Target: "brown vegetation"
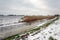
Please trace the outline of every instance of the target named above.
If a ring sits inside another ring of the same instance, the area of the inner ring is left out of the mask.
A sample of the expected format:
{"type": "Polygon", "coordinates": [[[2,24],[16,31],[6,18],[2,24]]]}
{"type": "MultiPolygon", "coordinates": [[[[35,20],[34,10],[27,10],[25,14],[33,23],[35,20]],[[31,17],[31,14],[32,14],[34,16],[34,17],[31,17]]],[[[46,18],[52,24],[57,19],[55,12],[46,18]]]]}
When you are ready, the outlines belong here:
{"type": "MultiPolygon", "coordinates": [[[[55,15],[53,16],[25,16],[23,17],[21,22],[25,22],[30,23],[37,20],[49,19],[52,19],[56,17],[57,16],[59,15],[55,15]]],[[[20,21],[19,20],[19,22],[20,22],[20,21]]]]}

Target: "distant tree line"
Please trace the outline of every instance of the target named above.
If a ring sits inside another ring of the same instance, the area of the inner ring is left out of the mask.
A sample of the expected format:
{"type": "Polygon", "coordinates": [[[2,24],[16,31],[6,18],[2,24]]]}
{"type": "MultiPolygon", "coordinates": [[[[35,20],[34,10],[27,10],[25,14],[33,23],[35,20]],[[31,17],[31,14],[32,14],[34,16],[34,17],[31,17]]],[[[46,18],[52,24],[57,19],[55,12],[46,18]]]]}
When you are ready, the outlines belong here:
{"type": "Polygon", "coordinates": [[[3,14],[1,15],[0,16],[25,16],[23,15],[13,15],[15,14],[4,15],[3,14]]]}

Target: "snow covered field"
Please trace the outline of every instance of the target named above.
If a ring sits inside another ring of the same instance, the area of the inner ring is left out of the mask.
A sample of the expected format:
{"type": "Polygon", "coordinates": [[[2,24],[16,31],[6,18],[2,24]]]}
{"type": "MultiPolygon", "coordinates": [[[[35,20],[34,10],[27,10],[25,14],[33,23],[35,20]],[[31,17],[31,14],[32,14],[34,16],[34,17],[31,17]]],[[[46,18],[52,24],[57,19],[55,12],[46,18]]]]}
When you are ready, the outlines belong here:
{"type": "Polygon", "coordinates": [[[47,27],[47,28],[43,30],[39,33],[33,36],[29,35],[27,40],[49,40],[49,37],[53,37],[55,39],[60,40],[60,18],[52,24],[47,27]]]}
{"type": "Polygon", "coordinates": [[[8,25],[16,23],[22,18],[20,17],[24,17],[22,16],[0,16],[0,27],[6,25],[8,25]]]}

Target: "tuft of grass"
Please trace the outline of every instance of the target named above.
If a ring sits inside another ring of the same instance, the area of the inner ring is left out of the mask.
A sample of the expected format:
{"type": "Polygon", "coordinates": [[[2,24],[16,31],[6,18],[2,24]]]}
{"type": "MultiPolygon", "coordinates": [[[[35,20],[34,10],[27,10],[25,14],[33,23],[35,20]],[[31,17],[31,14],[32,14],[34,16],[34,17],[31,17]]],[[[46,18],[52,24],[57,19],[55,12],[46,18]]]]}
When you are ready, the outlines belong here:
{"type": "Polygon", "coordinates": [[[50,36],[49,39],[50,40],[58,40],[50,36]]]}
{"type": "Polygon", "coordinates": [[[13,35],[2,40],[12,40],[20,37],[19,34],[15,34],[17,35],[13,35]]]}

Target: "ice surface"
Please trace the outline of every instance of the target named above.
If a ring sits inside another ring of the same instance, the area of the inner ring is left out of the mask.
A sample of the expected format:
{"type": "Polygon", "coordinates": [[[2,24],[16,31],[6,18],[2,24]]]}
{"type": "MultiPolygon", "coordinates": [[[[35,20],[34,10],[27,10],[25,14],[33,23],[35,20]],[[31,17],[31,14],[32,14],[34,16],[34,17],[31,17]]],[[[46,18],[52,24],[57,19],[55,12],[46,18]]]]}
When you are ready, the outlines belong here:
{"type": "MultiPolygon", "coordinates": [[[[5,37],[11,36],[15,34],[17,34],[23,31],[24,30],[34,28],[39,24],[42,25],[42,24],[47,22],[47,20],[42,20],[41,23],[39,19],[38,21],[34,22],[30,25],[27,25],[27,23],[18,23],[12,24],[1,26],[0,27],[0,37],[4,38],[5,37]]],[[[48,19],[48,21],[49,21],[49,20],[48,19]]]]}

